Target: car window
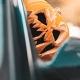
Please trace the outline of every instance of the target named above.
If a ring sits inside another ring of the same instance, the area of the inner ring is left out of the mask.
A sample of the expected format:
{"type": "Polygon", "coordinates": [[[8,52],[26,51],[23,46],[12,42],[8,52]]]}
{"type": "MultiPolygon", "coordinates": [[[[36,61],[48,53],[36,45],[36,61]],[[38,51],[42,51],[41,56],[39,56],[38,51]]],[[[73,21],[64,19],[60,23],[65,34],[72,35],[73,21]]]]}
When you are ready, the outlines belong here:
{"type": "Polygon", "coordinates": [[[2,65],[3,55],[3,16],[2,5],[2,1],[0,0],[0,69],[2,65]]]}

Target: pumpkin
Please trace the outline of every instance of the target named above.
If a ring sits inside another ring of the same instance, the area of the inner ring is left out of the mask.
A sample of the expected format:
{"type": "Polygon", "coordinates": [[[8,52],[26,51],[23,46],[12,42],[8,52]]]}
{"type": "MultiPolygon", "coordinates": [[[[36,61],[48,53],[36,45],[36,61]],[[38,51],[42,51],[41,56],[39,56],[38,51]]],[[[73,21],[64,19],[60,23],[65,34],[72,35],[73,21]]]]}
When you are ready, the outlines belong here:
{"type": "Polygon", "coordinates": [[[46,61],[51,60],[54,55],[57,51],[60,46],[69,36],[69,30],[67,25],[61,15],[60,9],[58,8],[55,9],[49,4],[44,0],[24,0],[24,4],[26,8],[26,9],[29,13],[28,20],[28,24],[29,22],[30,27],[34,42],[40,58],[46,61]]]}

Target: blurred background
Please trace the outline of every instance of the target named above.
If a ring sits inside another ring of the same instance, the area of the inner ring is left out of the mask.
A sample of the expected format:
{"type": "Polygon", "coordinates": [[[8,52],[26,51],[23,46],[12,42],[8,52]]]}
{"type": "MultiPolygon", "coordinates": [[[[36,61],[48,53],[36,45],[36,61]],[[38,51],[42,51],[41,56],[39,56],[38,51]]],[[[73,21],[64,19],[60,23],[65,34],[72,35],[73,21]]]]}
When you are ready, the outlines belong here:
{"type": "Polygon", "coordinates": [[[76,37],[80,38],[80,0],[45,0],[54,8],[59,7],[61,9],[61,13],[64,19],[67,23],[69,27],[70,32],[70,36],[76,37]]]}

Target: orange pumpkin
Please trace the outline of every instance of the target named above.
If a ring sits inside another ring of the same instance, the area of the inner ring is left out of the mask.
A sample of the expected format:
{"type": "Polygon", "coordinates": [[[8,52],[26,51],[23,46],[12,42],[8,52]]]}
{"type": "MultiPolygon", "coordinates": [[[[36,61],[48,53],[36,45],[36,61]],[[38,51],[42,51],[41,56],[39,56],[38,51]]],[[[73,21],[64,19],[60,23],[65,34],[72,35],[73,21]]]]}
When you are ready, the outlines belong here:
{"type": "Polygon", "coordinates": [[[24,2],[26,9],[29,13],[28,20],[29,25],[30,23],[31,31],[33,36],[34,42],[38,51],[40,58],[44,60],[51,60],[54,54],[55,54],[59,47],[63,42],[65,40],[69,37],[69,30],[67,25],[63,19],[60,13],[60,12],[59,8],[53,9],[53,7],[52,7],[44,0],[24,0],[24,2]]]}

